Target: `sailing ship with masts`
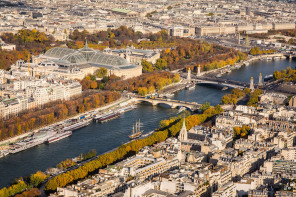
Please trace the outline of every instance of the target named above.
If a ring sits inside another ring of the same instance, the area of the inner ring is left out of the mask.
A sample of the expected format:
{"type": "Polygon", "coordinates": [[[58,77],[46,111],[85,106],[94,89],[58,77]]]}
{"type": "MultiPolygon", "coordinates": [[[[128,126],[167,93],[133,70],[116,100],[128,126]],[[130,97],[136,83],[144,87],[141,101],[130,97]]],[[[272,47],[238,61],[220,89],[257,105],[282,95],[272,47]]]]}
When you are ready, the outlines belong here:
{"type": "Polygon", "coordinates": [[[140,120],[135,122],[137,123],[134,125],[133,126],[132,134],[129,136],[130,139],[134,139],[140,137],[142,135],[143,131],[141,128],[141,125],[140,120]]]}

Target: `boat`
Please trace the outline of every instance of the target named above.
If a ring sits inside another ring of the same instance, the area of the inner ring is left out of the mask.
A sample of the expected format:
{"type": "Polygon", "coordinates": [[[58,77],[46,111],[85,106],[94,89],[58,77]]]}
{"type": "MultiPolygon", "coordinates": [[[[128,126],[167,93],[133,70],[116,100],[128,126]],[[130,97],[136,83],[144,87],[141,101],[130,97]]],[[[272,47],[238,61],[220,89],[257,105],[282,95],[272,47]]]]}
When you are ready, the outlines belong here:
{"type": "Polygon", "coordinates": [[[272,57],[266,57],[265,61],[266,60],[267,61],[271,61],[272,59],[272,57]]]}
{"type": "Polygon", "coordinates": [[[64,131],[60,133],[59,133],[52,137],[48,138],[47,143],[51,143],[56,142],[72,135],[72,131],[64,131]]]}
{"type": "Polygon", "coordinates": [[[106,115],[102,116],[97,117],[99,118],[94,118],[94,121],[102,123],[106,122],[110,120],[112,120],[120,116],[120,113],[118,112],[113,112],[106,115]]]}
{"type": "Polygon", "coordinates": [[[188,90],[193,90],[195,88],[195,84],[189,84],[191,85],[187,85],[185,88],[188,90]]]}
{"type": "Polygon", "coordinates": [[[225,86],[221,89],[224,91],[228,89],[228,88],[229,87],[225,86]]]}
{"type": "Polygon", "coordinates": [[[173,97],[175,95],[172,93],[168,93],[164,95],[164,97],[169,98],[173,97]]]}
{"type": "Polygon", "coordinates": [[[141,136],[141,138],[145,138],[153,134],[155,131],[153,130],[154,131],[150,131],[150,132],[145,134],[141,136]]]}
{"type": "Polygon", "coordinates": [[[267,75],[264,77],[264,81],[267,81],[272,79],[273,77],[273,75],[267,75]]]}
{"type": "Polygon", "coordinates": [[[282,58],[280,56],[277,56],[273,57],[274,62],[276,60],[280,60],[282,58]]]}
{"type": "Polygon", "coordinates": [[[56,133],[56,131],[44,129],[45,130],[40,130],[32,135],[30,138],[27,138],[21,141],[16,143],[9,149],[9,153],[10,153],[14,154],[19,152],[33,147],[44,143],[45,142],[50,138],[54,136],[56,133]]]}
{"type": "Polygon", "coordinates": [[[186,110],[186,108],[185,107],[181,107],[178,111],[178,113],[180,113],[186,110]]]}
{"type": "Polygon", "coordinates": [[[131,136],[130,134],[129,137],[131,139],[135,139],[141,136],[143,132],[143,130],[141,130],[141,126],[140,119],[138,123],[137,121],[135,125],[133,125],[133,128],[131,136]]]}
{"type": "Polygon", "coordinates": [[[9,153],[10,152],[6,150],[2,150],[1,152],[0,150],[0,158],[7,156],[9,153]]]}
{"type": "Polygon", "coordinates": [[[79,129],[86,126],[90,124],[90,122],[86,121],[80,121],[76,122],[67,126],[66,126],[62,129],[65,131],[70,131],[68,130],[73,131],[79,129]]]}
{"type": "Polygon", "coordinates": [[[120,113],[121,114],[134,109],[136,108],[136,105],[131,105],[126,107],[125,107],[117,111],[120,113]]]}
{"type": "Polygon", "coordinates": [[[222,77],[222,74],[218,74],[217,73],[216,78],[218,78],[222,77]]]}

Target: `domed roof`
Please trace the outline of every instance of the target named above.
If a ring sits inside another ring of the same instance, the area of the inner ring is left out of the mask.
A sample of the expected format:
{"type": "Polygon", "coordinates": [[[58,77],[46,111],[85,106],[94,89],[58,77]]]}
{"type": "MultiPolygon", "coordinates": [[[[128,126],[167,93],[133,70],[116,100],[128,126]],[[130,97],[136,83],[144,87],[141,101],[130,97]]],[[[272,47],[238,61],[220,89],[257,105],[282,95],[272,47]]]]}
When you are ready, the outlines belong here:
{"type": "Polygon", "coordinates": [[[47,52],[43,55],[50,58],[60,59],[65,56],[70,54],[75,53],[75,50],[71,49],[58,47],[53,47],[55,48],[52,48],[46,51],[47,52]]]}
{"type": "Polygon", "coordinates": [[[78,52],[76,52],[65,56],[60,59],[63,60],[64,60],[70,63],[75,64],[86,64],[87,62],[86,58],[80,53],[78,52]]]}
{"type": "Polygon", "coordinates": [[[94,66],[100,66],[105,67],[108,69],[127,69],[132,67],[135,65],[130,64],[127,60],[121,57],[114,55],[110,55],[102,53],[101,51],[92,49],[88,47],[87,42],[83,48],[76,50],[66,48],[62,48],[56,47],[49,50],[43,56],[54,59],[53,61],[60,63],[62,62],[65,64],[69,63],[72,64],[90,64],[94,66]]]}
{"type": "Polygon", "coordinates": [[[87,44],[87,42],[86,42],[84,47],[78,50],[81,54],[83,54],[87,61],[91,58],[91,55],[92,57],[95,53],[99,53],[93,49],[89,48],[87,44]]]}
{"type": "Polygon", "coordinates": [[[92,64],[95,64],[101,66],[115,67],[119,67],[128,66],[129,64],[127,60],[121,57],[113,55],[109,55],[101,53],[97,53],[91,57],[88,62],[92,64]]]}

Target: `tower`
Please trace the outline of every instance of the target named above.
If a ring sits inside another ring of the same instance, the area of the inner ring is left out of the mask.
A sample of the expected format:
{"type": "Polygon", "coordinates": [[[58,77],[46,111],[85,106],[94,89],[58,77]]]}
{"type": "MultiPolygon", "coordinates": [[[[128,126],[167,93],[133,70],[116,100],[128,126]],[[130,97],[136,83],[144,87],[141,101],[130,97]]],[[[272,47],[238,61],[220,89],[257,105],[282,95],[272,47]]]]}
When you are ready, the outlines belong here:
{"type": "Polygon", "coordinates": [[[245,46],[249,46],[249,39],[248,34],[245,39],[245,46]]]}
{"type": "Polygon", "coordinates": [[[179,136],[180,137],[178,137],[181,142],[183,141],[187,141],[188,139],[188,135],[185,123],[185,117],[183,120],[183,125],[180,131],[179,136]]]}
{"type": "Polygon", "coordinates": [[[263,85],[262,74],[260,72],[258,85],[261,86],[263,85]]]}
{"type": "Polygon", "coordinates": [[[197,71],[197,75],[198,77],[201,73],[201,69],[200,65],[198,65],[197,71]]]}
{"type": "Polygon", "coordinates": [[[191,72],[190,68],[188,69],[187,80],[190,81],[191,79],[191,72]]]}
{"type": "Polygon", "coordinates": [[[254,89],[253,77],[251,77],[250,84],[250,90],[253,91],[254,89]]]}
{"type": "Polygon", "coordinates": [[[240,44],[240,33],[238,31],[238,44],[240,44]]]}

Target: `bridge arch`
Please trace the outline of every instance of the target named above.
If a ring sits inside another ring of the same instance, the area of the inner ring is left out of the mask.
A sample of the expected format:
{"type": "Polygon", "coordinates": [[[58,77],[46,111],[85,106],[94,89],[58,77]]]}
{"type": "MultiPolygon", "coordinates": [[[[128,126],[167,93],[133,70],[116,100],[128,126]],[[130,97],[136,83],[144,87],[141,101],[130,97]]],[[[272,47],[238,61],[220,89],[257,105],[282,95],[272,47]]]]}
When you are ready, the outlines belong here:
{"type": "Polygon", "coordinates": [[[225,86],[231,88],[243,88],[246,86],[232,84],[220,82],[212,81],[202,80],[198,80],[196,83],[196,84],[201,85],[210,85],[219,86],[223,86],[223,87],[225,86]]]}

